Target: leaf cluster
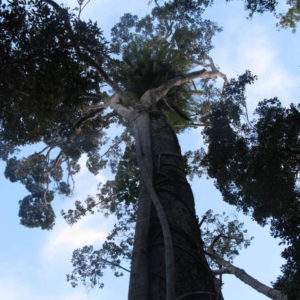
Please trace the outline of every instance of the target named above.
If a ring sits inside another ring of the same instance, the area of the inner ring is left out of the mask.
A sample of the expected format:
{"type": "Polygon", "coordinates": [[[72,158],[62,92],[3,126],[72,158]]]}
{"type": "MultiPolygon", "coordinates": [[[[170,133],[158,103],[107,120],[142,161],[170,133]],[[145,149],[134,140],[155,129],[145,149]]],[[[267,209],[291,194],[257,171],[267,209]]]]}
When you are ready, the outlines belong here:
{"type": "MultiPolygon", "coordinates": [[[[299,106],[292,105],[288,108],[283,108],[277,98],[261,101],[255,112],[256,118],[253,122],[249,121],[242,97],[235,97],[238,101],[229,101],[212,104],[209,118],[210,126],[204,129],[208,151],[202,162],[210,177],[215,178],[215,184],[222,194],[225,201],[235,205],[246,213],[250,213],[255,220],[262,225],[271,222],[271,232],[275,237],[279,237],[288,246],[281,255],[287,259],[287,263],[282,270],[297,276],[287,282],[298,282],[300,261],[298,255],[300,230],[299,183],[300,158],[299,144],[300,120],[299,106]],[[291,265],[293,265],[295,272],[291,273],[291,265]]],[[[237,82],[231,81],[224,94],[232,94],[231,87],[237,84],[237,89],[243,91],[244,88],[240,78],[237,82]]],[[[283,275],[281,285],[284,280],[287,276],[283,275]]],[[[294,293],[292,288],[289,292],[294,293]]]]}
{"type": "MultiPolygon", "coordinates": [[[[244,224],[235,217],[231,219],[223,212],[222,214],[213,214],[213,210],[208,210],[202,217],[203,222],[200,227],[201,231],[201,235],[206,249],[211,247],[213,252],[223,259],[231,262],[232,263],[235,257],[239,255],[239,251],[249,246],[253,237],[247,237],[247,230],[243,228],[244,224]]],[[[207,257],[211,268],[219,268],[218,264],[211,258],[209,256],[207,257]]]]}

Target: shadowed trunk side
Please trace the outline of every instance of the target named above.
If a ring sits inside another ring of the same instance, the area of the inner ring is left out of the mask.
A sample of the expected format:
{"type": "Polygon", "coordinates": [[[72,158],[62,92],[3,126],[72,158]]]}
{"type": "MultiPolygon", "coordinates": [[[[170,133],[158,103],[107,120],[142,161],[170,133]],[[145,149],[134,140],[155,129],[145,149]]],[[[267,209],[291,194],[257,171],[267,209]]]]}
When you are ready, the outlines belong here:
{"type": "MultiPolygon", "coordinates": [[[[215,284],[215,279],[208,266],[204,254],[200,231],[195,211],[193,195],[189,183],[187,182],[180,147],[176,135],[164,116],[159,111],[150,113],[150,128],[153,171],[153,185],[163,207],[170,227],[173,243],[175,266],[175,291],[176,299],[195,300],[222,299],[215,284]]],[[[166,300],[164,242],[161,227],[152,204],[149,233],[149,254],[150,300],[166,300]]]]}

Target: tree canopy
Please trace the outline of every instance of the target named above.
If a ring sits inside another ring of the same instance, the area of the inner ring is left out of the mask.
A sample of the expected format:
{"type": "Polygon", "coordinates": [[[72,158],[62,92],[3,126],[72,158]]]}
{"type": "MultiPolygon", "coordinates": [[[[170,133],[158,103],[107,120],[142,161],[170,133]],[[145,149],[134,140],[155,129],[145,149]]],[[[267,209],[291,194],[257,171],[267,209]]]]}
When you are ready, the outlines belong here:
{"type": "MultiPolygon", "coordinates": [[[[78,161],[83,152],[87,154],[87,167],[94,175],[108,166],[116,178],[100,186],[98,196],[75,202],[75,208],[62,213],[66,220],[72,224],[89,212],[101,210],[108,214],[115,213],[117,218],[115,226],[100,250],[94,250],[91,245],[75,251],[72,260],[75,271],[67,278],[75,286],[80,279],[86,284],[102,286],[101,278],[103,269],[110,265],[120,277],[121,259],[131,259],[140,177],[135,152],[133,131],[124,115],[142,111],[154,105],[166,115],[175,132],[183,131],[189,127],[202,126],[207,148],[186,154],[186,171],[191,177],[205,172],[214,179],[225,200],[252,216],[261,226],[271,222],[271,233],[287,245],[282,256],[288,260],[283,267],[283,275],[275,282],[276,287],[289,295],[290,299],[297,299],[300,269],[299,246],[300,227],[299,212],[299,144],[300,120],[299,105],[284,109],[277,98],[261,101],[256,111],[256,120],[249,121],[244,93],[247,84],[252,84],[256,78],[249,71],[230,81],[216,66],[209,53],[212,48],[212,36],[221,29],[213,22],[202,17],[205,10],[212,2],[207,0],[169,1],[154,6],[151,13],[142,18],[126,13],[112,29],[110,41],[106,39],[97,23],[82,20],[70,10],[51,0],[13,0],[7,3],[0,1],[0,158],[6,161],[5,176],[12,182],[21,182],[30,193],[20,200],[19,218],[24,226],[51,229],[56,221],[51,204],[57,193],[71,196],[73,176],[81,170],[78,161]],[[27,157],[21,157],[18,151],[27,145],[34,145],[40,149],[27,157]],[[114,124],[123,129],[112,138],[108,137],[108,130],[114,124]],[[125,235],[125,239],[118,238],[121,233],[125,235]]],[[[252,13],[275,9],[276,1],[251,1],[247,7],[252,13]]],[[[219,243],[216,251],[230,259],[237,253],[236,247],[249,241],[242,236],[235,246],[227,245],[226,252],[219,243]]],[[[240,229],[239,224],[231,223],[231,232],[240,229]]]]}
{"type": "Polygon", "coordinates": [[[280,277],[275,285],[288,292],[292,300],[299,294],[299,238],[300,234],[299,219],[299,157],[300,153],[299,148],[300,117],[299,108],[293,105],[289,108],[283,108],[277,98],[261,101],[255,112],[256,118],[252,123],[247,119],[240,123],[241,111],[239,107],[229,101],[212,106],[210,122],[212,126],[204,129],[208,150],[201,164],[207,169],[209,177],[215,178],[216,186],[221,192],[225,201],[236,206],[246,213],[250,213],[258,223],[264,225],[270,221],[272,236],[280,238],[287,246],[282,255],[288,262],[283,268],[284,276],[280,277]]]}
{"type": "MultiPolygon", "coordinates": [[[[299,22],[300,18],[300,0],[286,0],[287,11],[285,12],[278,11],[279,2],[276,0],[245,0],[245,9],[249,11],[251,16],[256,13],[272,12],[277,17],[279,21],[277,25],[282,28],[291,28],[294,33],[297,27],[297,23],[299,22]]],[[[230,1],[232,0],[225,0],[230,1]]]]}

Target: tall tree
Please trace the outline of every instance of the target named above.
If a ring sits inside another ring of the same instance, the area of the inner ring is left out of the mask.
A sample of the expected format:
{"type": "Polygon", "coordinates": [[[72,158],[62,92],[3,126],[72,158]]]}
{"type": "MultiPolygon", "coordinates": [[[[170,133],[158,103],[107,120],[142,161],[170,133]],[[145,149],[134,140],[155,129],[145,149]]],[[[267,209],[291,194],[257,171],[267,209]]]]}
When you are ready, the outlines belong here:
{"type": "Polygon", "coordinates": [[[299,106],[292,105],[289,109],[283,108],[277,98],[261,101],[256,110],[257,119],[251,123],[247,118],[241,118],[241,107],[229,101],[213,105],[210,116],[211,126],[204,129],[208,146],[208,151],[201,163],[207,168],[209,176],[215,179],[216,186],[221,192],[225,201],[235,205],[246,213],[250,213],[257,222],[262,225],[269,223],[271,227],[271,232],[273,236],[281,238],[282,244],[286,244],[287,248],[283,251],[282,255],[288,262],[282,267],[283,274],[274,285],[289,295],[289,299],[297,299],[300,292],[299,278],[300,263],[299,256],[300,216],[299,195],[299,166],[300,150],[299,146],[300,118],[299,106]]]}
{"type": "MultiPolygon", "coordinates": [[[[88,153],[87,167],[95,174],[108,163],[114,168],[121,152],[120,143],[135,143],[141,181],[129,294],[129,299],[196,299],[221,298],[215,279],[206,262],[194,207],[194,201],[191,189],[185,177],[184,166],[178,141],[171,124],[182,123],[181,118],[195,107],[201,107],[201,102],[192,97],[192,93],[199,91],[190,83],[199,80],[199,85],[209,90],[208,80],[223,77],[206,53],[212,48],[211,39],[217,28],[215,24],[202,18],[202,13],[207,5],[206,1],[174,1],[155,7],[150,14],[141,19],[127,13],[112,30],[112,39],[108,45],[96,24],[82,21],[52,0],[36,1],[15,0],[7,3],[1,3],[1,14],[1,157],[8,162],[5,174],[12,182],[19,181],[25,185],[30,194],[20,201],[19,215],[23,224],[30,227],[53,228],[55,217],[51,204],[56,191],[68,195],[71,190],[70,178],[79,171],[78,160],[82,153],[88,153]],[[99,153],[100,147],[108,143],[105,135],[106,129],[113,123],[125,125],[124,133],[114,139],[106,152],[109,159],[99,153]],[[43,141],[42,149],[26,158],[13,157],[18,147],[43,141]]],[[[185,116],[184,121],[189,122],[189,117],[185,116]]]]}
{"type": "MultiPolygon", "coordinates": [[[[51,229],[55,221],[55,215],[51,206],[55,193],[71,194],[73,175],[79,171],[78,160],[83,153],[87,153],[87,168],[95,174],[108,165],[116,176],[116,180],[107,182],[102,188],[98,199],[88,197],[84,203],[75,202],[76,209],[63,214],[72,222],[97,206],[109,212],[116,212],[120,222],[114,229],[102,249],[94,251],[90,246],[74,252],[73,261],[76,271],[68,277],[74,285],[79,278],[88,278],[92,285],[100,284],[101,266],[108,264],[118,268],[120,255],[132,259],[129,299],[222,299],[214,274],[209,268],[206,260],[192,193],[186,178],[186,170],[196,172],[197,168],[185,165],[187,161],[199,161],[202,156],[202,152],[190,153],[183,159],[175,133],[191,126],[204,125],[209,140],[209,128],[216,128],[213,117],[214,107],[224,106],[226,114],[234,125],[238,123],[238,115],[244,107],[244,85],[252,82],[253,77],[248,71],[237,80],[228,82],[226,76],[217,69],[209,53],[212,47],[211,40],[218,27],[210,21],[203,19],[203,12],[210,2],[205,0],[171,1],[155,6],[150,14],[142,18],[127,13],[113,28],[110,42],[106,41],[96,23],[83,21],[64,7],[51,0],[13,0],[8,3],[1,3],[0,20],[0,88],[0,130],[0,157],[8,163],[4,174],[13,182],[19,181],[25,185],[29,193],[20,203],[19,217],[25,226],[51,229]],[[18,156],[18,149],[29,144],[35,144],[41,149],[25,158],[18,156]],[[135,239],[130,234],[125,242],[115,243],[120,230],[131,230],[136,219],[135,239]],[[106,133],[112,124],[122,125],[124,131],[110,140],[106,133]],[[124,181],[129,172],[139,173],[140,185],[131,182],[124,190],[124,181]],[[126,159],[135,147],[138,168],[127,168],[126,159]],[[84,269],[81,264],[87,260],[94,262],[84,269]],[[129,218],[127,223],[120,217],[125,214],[129,218]],[[140,197],[132,197],[138,190],[140,197]],[[133,255],[129,250],[133,244],[133,255]],[[104,257],[108,250],[110,257],[104,257]]],[[[79,1],[79,17],[84,5],[84,1],[79,1]]],[[[225,126],[225,137],[231,129],[225,126]]]]}

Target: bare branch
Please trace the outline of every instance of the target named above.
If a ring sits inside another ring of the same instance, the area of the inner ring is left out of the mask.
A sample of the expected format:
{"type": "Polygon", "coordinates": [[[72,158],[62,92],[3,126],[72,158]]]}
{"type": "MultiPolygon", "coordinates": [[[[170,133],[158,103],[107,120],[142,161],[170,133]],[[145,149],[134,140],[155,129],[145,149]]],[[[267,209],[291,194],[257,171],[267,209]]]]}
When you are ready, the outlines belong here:
{"type": "Polygon", "coordinates": [[[186,123],[188,124],[183,124],[173,125],[176,127],[199,127],[210,126],[210,124],[206,123],[186,123]]]}
{"type": "Polygon", "coordinates": [[[51,171],[55,170],[62,158],[64,154],[64,152],[65,151],[61,150],[55,160],[53,167],[52,166],[51,171]]]}
{"type": "Polygon", "coordinates": [[[36,153],[40,155],[41,154],[45,151],[51,147],[49,146],[44,147],[41,151],[40,151],[36,153]]]}
{"type": "Polygon", "coordinates": [[[281,293],[281,292],[266,285],[254,278],[243,270],[235,266],[228,261],[225,260],[218,255],[211,249],[209,248],[205,253],[209,256],[216,262],[220,265],[231,274],[235,275],[236,277],[259,292],[272,299],[277,300],[287,300],[287,297],[281,293]]]}
{"type": "Polygon", "coordinates": [[[213,60],[209,55],[205,54],[205,59],[206,59],[209,61],[209,65],[212,71],[212,72],[217,73],[218,73],[218,76],[222,78],[224,81],[224,85],[228,83],[228,80],[226,75],[218,70],[218,69],[215,65],[213,60]]]}
{"type": "Polygon", "coordinates": [[[219,233],[213,240],[210,246],[209,245],[209,250],[210,248],[213,252],[213,248],[214,246],[217,242],[223,235],[222,233],[219,233]]]}
{"type": "Polygon", "coordinates": [[[84,124],[90,120],[91,120],[97,117],[105,108],[105,106],[96,106],[98,107],[93,107],[95,108],[91,110],[90,113],[83,117],[76,123],[74,127],[77,134],[81,132],[81,128],[84,124]]]}
{"type": "Polygon", "coordinates": [[[160,86],[157,88],[152,89],[145,92],[141,98],[141,102],[145,104],[150,105],[153,103],[151,102],[157,102],[161,99],[166,96],[170,89],[174,88],[172,87],[180,86],[184,84],[192,81],[199,78],[207,79],[211,79],[219,77],[222,77],[225,81],[224,77],[225,75],[217,70],[208,71],[205,69],[201,69],[203,70],[193,72],[183,75],[179,76],[168,81],[164,83],[160,86]]]}
{"type": "Polygon", "coordinates": [[[194,88],[194,90],[189,92],[191,92],[191,93],[196,95],[201,96],[204,94],[203,92],[198,90],[196,85],[193,79],[192,84],[194,88]]]}
{"type": "Polygon", "coordinates": [[[220,268],[222,269],[212,270],[212,271],[214,275],[219,275],[228,274],[232,274],[232,273],[229,269],[225,268],[220,268]]]}
{"type": "Polygon", "coordinates": [[[79,4],[79,6],[78,19],[80,19],[82,11],[83,11],[85,7],[89,4],[91,0],[87,0],[84,4],[84,0],[82,1],[77,1],[79,4]]]}
{"type": "Polygon", "coordinates": [[[200,96],[199,97],[204,95],[205,94],[201,91],[192,91],[190,92],[194,95],[200,96]]]}
{"type": "Polygon", "coordinates": [[[230,236],[224,234],[223,232],[222,232],[218,234],[214,239],[209,247],[209,250],[210,248],[213,252],[213,248],[214,246],[220,238],[228,239],[231,240],[235,240],[236,242],[241,241],[241,240],[240,236],[236,235],[237,236],[231,235],[233,236],[228,235],[230,236]]]}
{"type": "Polygon", "coordinates": [[[100,260],[106,263],[119,268],[125,271],[130,273],[131,271],[128,269],[118,264],[111,261],[107,260],[103,258],[100,258],[100,260]]]}
{"type": "Polygon", "coordinates": [[[71,166],[69,157],[67,157],[67,163],[68,173],[67,182],[69,185],[69,178],[71,178],[73,186],[72,184],[72,194],[73,192],[75,187],[75,183],[72,172],[71,171],[71,166]]]}
{"type": "Polygon", "coordinates": [[[101,155],[99,159],[101,159],[107,155],[113,148],[117,146],[123,142],[124,141],[120,138],[117,142],[114,143],[101,155]]]}
{"type": "MultiPolygon", "coordinates": [[[[56,168],[58,164],[61,160],[64,154],[65,153],[61,150],[57,157],[56,158],[53,167],[48,170],[45,174],[46,180],[46,188],[43,195],[44,203],[45,208],[48,209],[47,196],[48,190],[49,192],[50,180],[50,173],[56,168]]],[[[50,154],[54,147],[52,147],[54,146],[50,147],[48,151],[47,150],[46,158],[48,165],[49,168],[50,160],[50,154]]],[[[47,147],[43,149],[44,151],[47,147]]]]}
{"type": "Polygon", "coordinates": [[[199,228],[201,228],[201,227],[206,219],[207,219],[207,215],[205,215],[201,218],[203,219],[199,222],[199,228]]]}
{"type": "Polygon", "coordinates": [[[113,97],[111,97],[107,104],[109,106],[117,112],[118,114],[126,119],[132,119],[134,111],[132,109],[128,109],[128,108],[122,105],[120,101],[122,97],[120,93],[116,93],[113,97]]]}
{"type": "MultiPolygon", "coordinates": [[[[50,170],[48,170],[45,174],[46,180],[47,180],[46,184],[46,188],[43,195],[44,202],[44,206],[46,210],[48,209],[47,196],[48,190],[49,192],[50,178],[50,170]]],[[[54,147],[50,147],[48,151],[47,150],[46,159],[49,167],[50,158],[50,154],[53,148],[54,147]]]]}
{"type": "Polygon", "coordinates": [[[99,94],[87,93],[81,96],[81,97],[85,99],[90,99],[101,100],[99,101],[103,100],[103,95],[99,94]]]}

